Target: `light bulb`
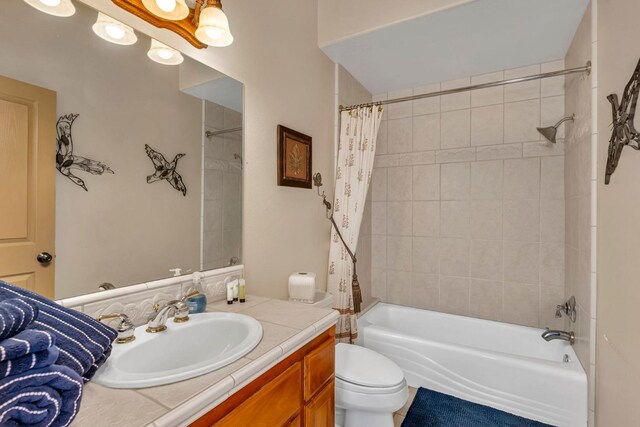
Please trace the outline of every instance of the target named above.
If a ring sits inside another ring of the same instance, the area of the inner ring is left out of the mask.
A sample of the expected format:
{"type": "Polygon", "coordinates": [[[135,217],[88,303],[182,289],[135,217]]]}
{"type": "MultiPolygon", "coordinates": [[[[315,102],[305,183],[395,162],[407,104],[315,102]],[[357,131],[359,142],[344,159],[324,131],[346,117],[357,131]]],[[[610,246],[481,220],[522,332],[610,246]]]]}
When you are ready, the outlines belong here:
{"type": "Polygon", "coordinates": [[[114,39],[119,40],[125,37],[125,31],[123,28],[113,25],[106,25],[105,30],[108,35],[114,39]]]}
{"type": "Polygon", "coordinates": [[[56,7],[60,5],[61,1],[62,0],[40,0],[40,2],[47,6],[52,7],[56,7]]]}
{"type": "Polygon", "coordinates": [[[174,54],[170,51],[165,49],[159,49],[157,53],[160,58],[167,60],[172,58],[174,54]]]}
{"type": "Polygon", "coordinates": [[[171,13],[172,12],[176,9],[177,5],[177,4],[176,0],[155,0],[158,7],[163,11],[167,13],[171,13]]]}
{"type": "Polygon", "coordinates": [[[205,31],[208,37],[212,38],[213,39],[220,39],[222,36],[222,31],[218,30],[220,29],[212,28],[206,28],[205,31]]]}

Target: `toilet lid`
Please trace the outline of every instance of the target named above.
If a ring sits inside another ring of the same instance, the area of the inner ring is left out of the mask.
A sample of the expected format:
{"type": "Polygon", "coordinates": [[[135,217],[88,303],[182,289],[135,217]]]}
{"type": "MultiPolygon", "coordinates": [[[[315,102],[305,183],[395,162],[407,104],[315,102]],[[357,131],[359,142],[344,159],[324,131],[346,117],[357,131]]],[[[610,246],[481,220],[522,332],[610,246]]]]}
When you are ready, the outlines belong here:
{"type": "Polygon", "coordinates": [[[335,374],[337,378],[351,383],[369,387],[378,387],[382,388],[395,386],[403,381],[404,375],[401,369],[392,361],[386,357],[371,350],[360,346],[342,343],[338,343],[336,347],[335,374]]]}

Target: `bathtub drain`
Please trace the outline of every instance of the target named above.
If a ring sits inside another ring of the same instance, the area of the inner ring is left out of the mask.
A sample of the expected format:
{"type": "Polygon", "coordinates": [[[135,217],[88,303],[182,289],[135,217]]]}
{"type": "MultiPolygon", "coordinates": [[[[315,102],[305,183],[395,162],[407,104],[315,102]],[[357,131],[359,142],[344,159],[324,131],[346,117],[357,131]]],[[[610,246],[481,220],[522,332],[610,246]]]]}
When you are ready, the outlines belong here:
{"type": "Polygon", "coordinates": [[[569,355],[567,354],[565,354],[563,358],[563,362],[566,363],[572,362],[571,361],[571,359],[569,355]]]}

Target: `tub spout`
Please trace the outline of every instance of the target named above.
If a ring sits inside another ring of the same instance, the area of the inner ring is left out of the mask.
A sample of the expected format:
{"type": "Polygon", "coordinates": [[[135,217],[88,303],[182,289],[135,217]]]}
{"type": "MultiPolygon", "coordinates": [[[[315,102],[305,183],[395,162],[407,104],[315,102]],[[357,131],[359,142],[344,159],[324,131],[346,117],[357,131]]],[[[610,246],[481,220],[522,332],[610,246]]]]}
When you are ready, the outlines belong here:
{"type": "Polygon", "coordinates": [[[568,341],[572,346],[575,341],[575,336],[573,331],[569,331],[551,330],[548,328],[546,328],[545,332],[542,333],[542,338],[548,342],[554,340],[563,340],[568,341]]]}

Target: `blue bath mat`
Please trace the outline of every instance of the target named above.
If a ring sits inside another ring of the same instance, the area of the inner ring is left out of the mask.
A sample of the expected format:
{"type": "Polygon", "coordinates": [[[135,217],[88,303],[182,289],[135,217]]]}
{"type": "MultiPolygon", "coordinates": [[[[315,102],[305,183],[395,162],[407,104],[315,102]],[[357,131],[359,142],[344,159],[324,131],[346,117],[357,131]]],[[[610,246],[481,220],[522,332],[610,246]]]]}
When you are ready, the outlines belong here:
{"type": "Polygon", "coordinates": [[[401,427],[553,427],[549,425],[521,417],[497,409],[463,400],[452,396],[423,388],[419,388],[412,404],[403,422],[401,427]]]}

